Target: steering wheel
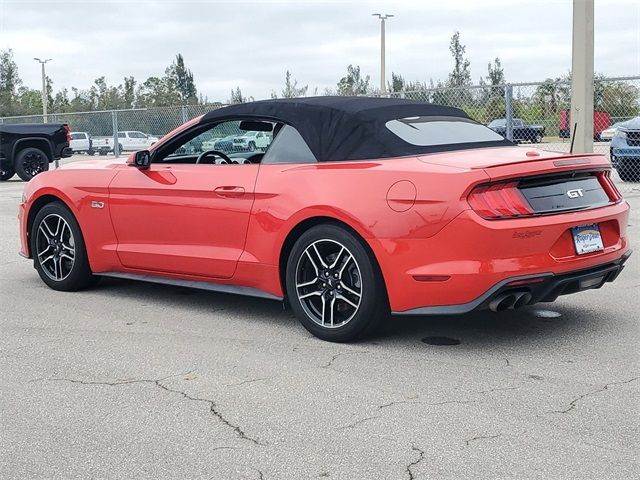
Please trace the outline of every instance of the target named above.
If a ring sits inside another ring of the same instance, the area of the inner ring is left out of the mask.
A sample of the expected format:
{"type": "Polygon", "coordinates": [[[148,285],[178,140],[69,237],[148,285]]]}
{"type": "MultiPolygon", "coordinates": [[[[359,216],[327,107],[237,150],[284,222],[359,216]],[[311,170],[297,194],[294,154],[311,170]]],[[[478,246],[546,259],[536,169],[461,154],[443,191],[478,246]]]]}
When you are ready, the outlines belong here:
{"type": "Polygon", "coordinates": [[[230,157],[223,153],[219,151],[214,150],[210,150],[204,152],[199,155],[196,161],[196,164],[207,164],[211,163],[216,164],[229,164],[233,163],[230,157]],[[211,160],[213,161],[207,161],[207,157],[212,157],[211,160]],[[215,157],[220,157],[220,161],[216,161],[215,157]]]}

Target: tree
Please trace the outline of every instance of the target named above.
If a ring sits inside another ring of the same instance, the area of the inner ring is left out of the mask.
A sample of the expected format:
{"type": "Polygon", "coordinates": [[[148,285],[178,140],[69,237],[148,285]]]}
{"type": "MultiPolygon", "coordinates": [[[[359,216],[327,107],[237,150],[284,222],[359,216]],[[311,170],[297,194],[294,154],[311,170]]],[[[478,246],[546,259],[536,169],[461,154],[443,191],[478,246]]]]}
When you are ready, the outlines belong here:
{"type": "MultiPolygon", "coordinates": [[[[630,83],[622,81],[601,82],[602,91],[597,103],[597,110],[609,112],[615,121],[626,119],[640,114],[640,89],[630,83]]],[[[594,95],[596,89],[594,84],[594,95]]]]}
{"type": "Polygon", "coordinates": [[[57,92],[54,97],[53,102],[52,108],[52,112],[59,113],[63,113],[71,111],[71,106],[70,101],[68,97],[68,92],[67,88],[63,88],[62,90],[57,92]]]}
{"type": "Polygon", "coordinates": [[[156,77],[150,77],[138,87],[137,94],[137,99],[136,103],[141,107],[161,107],[178,105],[180,102],[180,95],[173,87],[166,76],[162,78],[156,77]]]}
{"type": "Polygon", "coordinates": [[[31,89],[22,85],[18,90],[17,95],[17,106],[13,113],[19,115],[38,114],[42,114],[42,94],[40,90],[31,89]]]}
{"type": "Polygon", "coordinates": [[[17,65],[13,59],[13,53],[12,49],[0,51],[0,116],[7,116],[16,114],[16,104],[18,101],[18,89],[22,83],[18,73],[17,65]]]}
{"type": "MultiPolygon", "coordinates": [[[[297,80],[293,79],[291,74],[289,70],[287,70],[285,76],[285,86],[282,92],[282,98],[295,98],[307,96],[308,84],[303,87],[297,87],[298,83],[297,80]]],[[[270,98],[277,98],[277,94],[273,91],[270,98]]]]}
{"type": "Polygon", "coordinates": [[[90,99],[87,91],[81,90],[75,87],[71,87],[73,97],[70,101],[70,107],[71,111],[78,112],[89,111],[93,109],[93,106],[90,99]]]}
{"type": "Polygon", "coordinates": [[[370,77],[368,74],[364,79],[361,75],[361,71],[359,66],[348,65],[347,70],[347,75],[341,78],[337,85],[337,91],[338,95],[364,95],[370,93],[371,89],[369,85],[370,77]]]}
{"type": "Polygon", "coordinates": [[[547,78],[544,82],[537,87],[532,99],[543,109],[546,115],[558,112],[558,106],[559,108],[561,94],[558,88],[560,79],[555,79],[547,78]]]}
{"type": "Polygon", "coordinates": [[[393,93],[397,92],[401,92],[405,91],[406,82],[402,75],[392,72],[391,77],[391,82],[389,82],[387,87],[388,91],[393,93]]]}
{"type": "Polygon", "coordinates": [[[249,100],[247,98],[243,96],[242,92],[239,86],[237,86],[235,90],[231,89],[231,96],[229,100],[228,101],[229,104],[238,104],[245,103],[249,100]]]}
{"type": "Polygon", "coordinates": [[[165,75],[167,78],[167,82],[171,89],[175,88],[179,95],[182,104],[196,104],[198,100],[197,91],[191,70],[187,69],[185,65],[183,56],[179,53],[178,53],[175,60],[165,71],[165,75]]]}
{"type": "Polygon", "coordinates": [[[460,35],[459,31],[456,31],[451,38],[449,49],[454,59],[454,66],[453,70],[449,75],[447,86],[452,87],[461,87],[471,85],[470,63],[465,56],[466,47],[460,41],[460,35]]]}
{"type": "Polygon", "coordinates": [[[47,113],[56,113],[53,109],[54,100],[53,93],[53,82],[49,76],[45,76],[45,87],[47,106],[47,113]]]}
{"type": "Polygon", "coordinates": [[[500,59],[496,57],[493,63],[489,62],[488,65],[488,74],[486,78],[489,84],[493,86],[502,85],[506,82],[505,81],[504,68],[502,67],[500,59]]]}
{"type": "Polygon", "coordinates": [[[122,99],[123,103],[122,107],[126,109],[134,108],[135,98],[135,89],[136,81],[133,76],[129,76],[124,78],[124,82],[121,87],[122,93],[122,99]]]}
{"type": "Polygon", "coordinates": [[[90,95],[93,100],[92,103],[96,109],[100,110],[119,109],[124,108],[124,103],[121,91],[123,90],[121,85],[117,87],[110,85],[108,85],[104,76],[102,76],[95,80],[93,85],[90,90],[90,95]]]}

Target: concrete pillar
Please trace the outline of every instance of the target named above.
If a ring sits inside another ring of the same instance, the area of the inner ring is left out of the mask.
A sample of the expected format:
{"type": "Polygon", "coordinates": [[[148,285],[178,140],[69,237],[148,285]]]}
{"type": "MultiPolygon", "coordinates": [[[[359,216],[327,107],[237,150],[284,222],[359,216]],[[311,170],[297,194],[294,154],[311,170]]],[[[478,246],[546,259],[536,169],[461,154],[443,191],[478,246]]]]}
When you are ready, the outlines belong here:
{"type": "Polygon", "coordinates": [[[573,0],[573,24],[572,57],[571,111],[571,133],[573,137],[573,153],[589,153],[593,151],[593,109],[594,43],[594,0],[573,0]]]}

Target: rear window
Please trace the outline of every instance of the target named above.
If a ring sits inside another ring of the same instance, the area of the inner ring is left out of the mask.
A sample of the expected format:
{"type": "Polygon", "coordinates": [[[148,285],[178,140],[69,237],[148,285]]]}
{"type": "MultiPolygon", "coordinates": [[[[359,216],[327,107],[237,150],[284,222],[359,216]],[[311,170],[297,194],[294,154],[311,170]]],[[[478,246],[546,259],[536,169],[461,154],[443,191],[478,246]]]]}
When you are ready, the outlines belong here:
{"type": "Polygon", "coordinates": [[[386,122],[386,128],[407,143],[417,146],[432,146],[456,144],[504,141],[503,137],[489,128],[470,119],[459,117],[429,116],[423,117],[407,117],[386,122]]]}
{"type": "Polygon", "coordinates": [[[71,133],[71,139],[73,140],[86,139],[85,134],[81,133],[71,133]]]}

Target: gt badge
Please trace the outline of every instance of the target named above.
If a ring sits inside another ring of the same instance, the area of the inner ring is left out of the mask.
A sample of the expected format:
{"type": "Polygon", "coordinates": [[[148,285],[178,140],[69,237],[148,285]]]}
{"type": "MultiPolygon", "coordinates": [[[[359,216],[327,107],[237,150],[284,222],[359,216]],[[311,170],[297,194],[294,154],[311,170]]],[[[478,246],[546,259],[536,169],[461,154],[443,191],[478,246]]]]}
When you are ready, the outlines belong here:
{"type": "Polygon", "coordinates": [[[573,199],[584,196],[583,189],[574,189],[566,191],[566,194],[568,197],[573,199]]]}

